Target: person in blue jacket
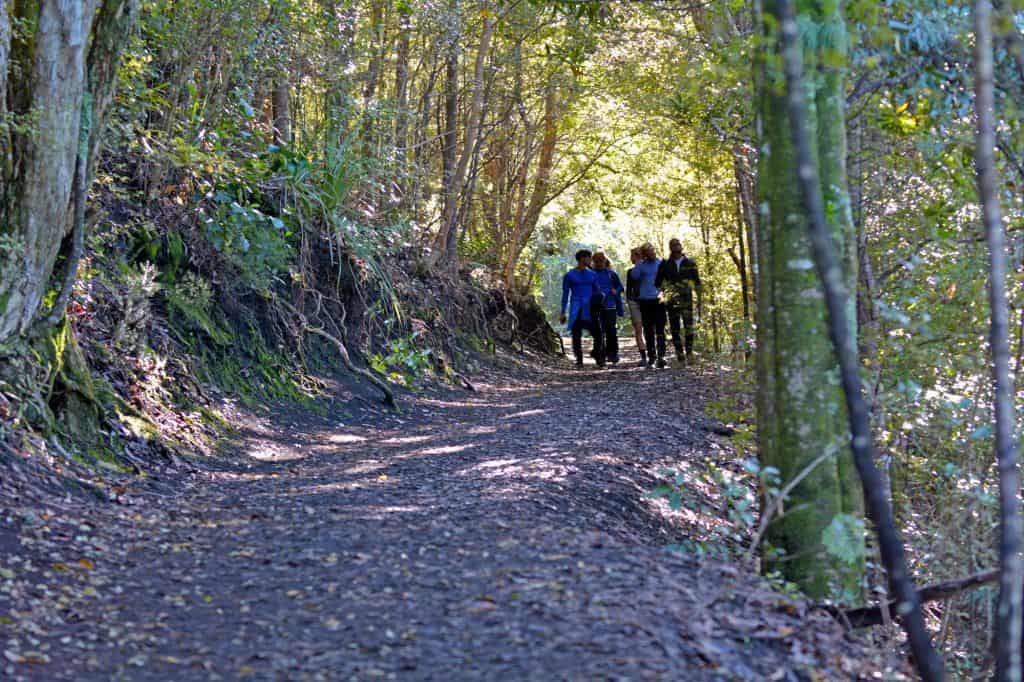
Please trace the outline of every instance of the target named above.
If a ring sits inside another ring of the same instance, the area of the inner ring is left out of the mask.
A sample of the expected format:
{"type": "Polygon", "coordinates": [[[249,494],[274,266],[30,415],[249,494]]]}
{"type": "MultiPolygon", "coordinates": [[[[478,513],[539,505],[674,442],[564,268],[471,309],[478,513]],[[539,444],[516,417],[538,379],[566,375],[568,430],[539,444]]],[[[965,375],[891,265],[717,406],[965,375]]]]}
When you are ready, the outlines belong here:
{"type": "Polygon", "coordinates": [[[561,321],[567,324],[572,336],[572,342],[577,368],[583,367],[582,333],[585,328],[594,340],[594,356],[598,366],[602,369],[605,365],[605,356],[600,326],[592,312],[592,303],[603,301],[603,295],[598,285],[597,273],[590,269],[592,254],[588,249],[582,249],[575,254],[576,267],[568,271],[563,278],[563,288],[561,304],[561,321]],[[568,304],[568,318],[566,314],[568,304]]]}
{"type": "Polygon", "coordinates": [[[619,348],[617,332],[618,317],[624,316],[624,308],[622,299],[623,285],[617,273],[611,268],[610,263],[605,254],[599,251],[593,255],[593,269],[597,277],[598,286],[604,296],[603,302],[598,311],[601,332],[603,336],[603,345],[607,361],[615,366],[619,361],[619,348]]]}
{"type": "Polygon", "coordinates": [[[661,262],[658,258],[654,246],[648,242],[641,246],[642,261],[634,266],[629,273],[630,281],[638,287],[638,301],[640,305],[644,334],[648,355],[648,368],[654,367],[656,362],[658,368],[665,368],[666,341],[665,332],[666,314],[665,307],[661,299],[661,293],[656,283],[661,262]],[[656,350],[657,360],[654,355],[656,350]]]}

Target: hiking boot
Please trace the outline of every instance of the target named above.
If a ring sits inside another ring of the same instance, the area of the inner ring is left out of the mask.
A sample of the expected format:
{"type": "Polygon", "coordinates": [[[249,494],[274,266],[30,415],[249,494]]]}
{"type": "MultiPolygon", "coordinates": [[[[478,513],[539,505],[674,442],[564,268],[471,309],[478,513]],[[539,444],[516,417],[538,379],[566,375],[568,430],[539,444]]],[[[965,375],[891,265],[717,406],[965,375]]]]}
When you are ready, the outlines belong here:
{"type": "Polygon", "coordinates": [[[650,357],[647,362],[646,367],[649,369],[653,369],[655,366],[655,358],[651,357],[650,357]]]}
{"type": "Polygon", "coordinates": [[[643,368],[647,366],[647,359],[646,352],[641,350],[640,355],[639,367],[643,368]]]}
{"type": "Polygon", "coordinates": [[[657,361],[657,367],[658,369],[662,369],[666,367],[666,363],[664,359],[662,358],[658,358],[657,361]]]}
{"type": "Polygon", "coordinates": [[[584,366],[582,360],[577,360],[574,366],[574,369],[578,370],[582,370],[584,366]]]}

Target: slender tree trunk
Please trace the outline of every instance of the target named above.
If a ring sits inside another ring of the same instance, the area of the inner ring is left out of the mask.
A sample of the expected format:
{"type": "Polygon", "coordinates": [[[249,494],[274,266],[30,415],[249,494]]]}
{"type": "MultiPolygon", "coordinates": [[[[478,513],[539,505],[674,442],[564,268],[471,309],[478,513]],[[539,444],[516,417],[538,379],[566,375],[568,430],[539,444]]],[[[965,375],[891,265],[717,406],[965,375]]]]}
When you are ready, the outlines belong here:
{"type": "Polygon", "coordinates": [[[458,255],[457,251],[459,214],[461,191],[466,179],[466,174],[473,156],[479,149],[477,142],[484,104],[484,68],[497,18],[489,13],[484,19],[480,42],[474,66],[471,104],[461,152],[456,163],[457,127],[458,110],[457,101],[457,80],[458,76],[457,45],[450,51],[447,69],[448,89],[446,94],[445,169],[444,194],[441,228],[435,243],[435,254],[452,272],[458,268],[458,255]]]}
{"type": "Polygon", "coordinates": [[[348,134],[349,116],[352,104],[351,88],[352,84],[349,76],[350,66],[353,59],[352,50],[354,44],[357,15],[354,3],[342,3],[344,7],[338,8],[333,0],[321,0],[324,10],[337,20],[337,36],[331,46],[335,49],[331,60],[333,77],[327,88],[324,105],[327,119],[325,129],[325,144],[327,149],[337,148],[348,134]]]}
{"type": "Polygon", "coordinates": [[[1021,681],[1022,594],[1024,588],[1024,562],[1021,555],[1022,531],[1019,500],[1021,480],[1018,468],[1015,435],[1013,388],[1010,380],[1009,315],[1006,288],[1007,262],[1005,237],[999,200],[999,188],[994,154],[995,138],[992,9],[990,0],[975,0],[973,7],[975,39],[975,97],[978,126],[976,156],[977,179],[984,226],[989,249],[989,300],[991,311],[990,340],[994,389],[995,449],[1000,481],[1000,588],[994,636],[996,651],[996,681],[1021,681]]]}
{"type": "Polygon", "coordinates": [[[409,185],[407,175],[409,113],[408,96],[411,20],[407,11],[400,10],[399,27],[396,50],[395,81],[395,120],[394,143],[401,201],[403,205],[407,205],[409,185]]]}
{"type": "Polygon", "coordinates": [[[286,77],[275,84],[272,94],[274,142],[278,145],[286,145],[291,143],[291,117],[290,94],[290,83],[286,77]]]}
{"type": "Polygon", "coordinates": [[[734,152],[734,171],[737,187],[737,195],[743,221],[742,227],[745,231],[747,244],[749,248],[750,278],[753,300],[757,300],[759,295],[758,233],[757,223],[758,215],[756,204],[756,198],[757,192],[750,173],[747,168],[746,158],[741,149],[734,152]]]}
{"type": "Polygon", "coordinates": [[[368,64],[363,95],[364,109],[369,109],[377,90],[383,68],[384,52],[384,34],[385,30],[384,19],[384,0],[374,0],[371,4],[371,30],[373,37],[372,53],[368,64]]]}
{"type": "MultiPolygon", "coordinates": [[[[549,199],[560,115],[560,107],[557,87],[553,84],[549,84],[545,99],[543,126],[543,135],[535,178],[528,205],[521,211],[514,230],[509,256],[506,262],[504,277],[506,290],[512,290],[515,282],[515,269],[522,252],[536,228],[541,212],[549,199]]],[[[520,196],[525,197],[525,183],[520,196]]]]}
{"type": "MultiPolygon", "coordinates": [[[[434,264],[444,259],[447,242],[447,232],[450,227],[450,220],[456,214],[457,186],[455,175],[459,117],[458,97],[459,85],[458,81],[460,40],[457,32],[451,39],[446,48],[445,61],[445,79],[444,130],[442,137],[442,203],[441,224],[434,246],[434,264]]],[[[452,0],[451,4],[455,17],[458,13],[458,0],[452,0]]]]}
{"type": "Polygon", "coordinates": [[[410,209],[415,214],[428,195],[428,188],[424,178],[423,170],[428,153],[427,137],[431,118],[434,108],[434,103],[437,79],[441,69],[436,56],[437,50],[434,50],[435,56],[435,62],[430,69],[430,75],[420,98],[421,105],[413,136],[414,153],[412,166],[414,174],[410,192],[410,209]]]}
{"type": "Polygon", "coordinates": [[[850,314],[850,277],[844,270],[844,253],[836,254],[835,228],[826,218],[824,193],[819,168],[820,163],[812,136],[813,122],[809,116],[803,59],[805,51],[792,0],[777,0],[771,4],[779,26],[785,76],[787,118],[795,153],[795,166],[803,205],[801,213],[792,214],[798,224],[805,227],[828,313],[828,331],[838,364],[848,418],[850,443],[866,500],[869,515],[877,530],[881,555],[890,578],[890,589],[898,601],[898,608],[918,671],[926,682],[941,680],[944,673],[941,661],[932,644],[924,622],[919,595],[910,576],[902,543],[874,461],[874,447],[867,405],[862,395],[856,337],[850,314]]]}

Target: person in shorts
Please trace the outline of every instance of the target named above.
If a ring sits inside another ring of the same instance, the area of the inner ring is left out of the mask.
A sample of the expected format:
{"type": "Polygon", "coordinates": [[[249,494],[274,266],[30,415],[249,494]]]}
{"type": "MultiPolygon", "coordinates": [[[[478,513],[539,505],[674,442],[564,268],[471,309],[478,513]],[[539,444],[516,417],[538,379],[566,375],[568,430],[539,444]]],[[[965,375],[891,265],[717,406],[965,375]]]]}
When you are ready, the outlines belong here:
{"type": "MultiPolygon", "coordinates": [[[[640,367],[646,367],[647,363],[646,347],[644,337],[641,307],[639,300],[640,288],[639,281],[632,278],[633,268],[629,268],[626,275],[626,299],[632,324],[636,344],[640,354],[640,367]]],[[[636,247],[631,250],[630,255],[631,261],[634,267],[643,260],[640,247],[636,247]]]]}

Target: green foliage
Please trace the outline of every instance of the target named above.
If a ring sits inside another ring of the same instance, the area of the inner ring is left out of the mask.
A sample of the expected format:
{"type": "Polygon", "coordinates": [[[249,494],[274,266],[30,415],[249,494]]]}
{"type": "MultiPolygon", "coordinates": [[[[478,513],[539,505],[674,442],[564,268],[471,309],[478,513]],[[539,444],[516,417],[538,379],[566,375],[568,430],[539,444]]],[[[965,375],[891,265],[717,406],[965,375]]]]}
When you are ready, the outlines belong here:
{"type": "Polygon", "coordinates": [[[407,336],[394,339],[388,344],[388,354],[374,353],[369,355],[370,366],[379,373],[389,377],[392,381],[412,388],[419,379],[433,368],[433,356],[430,350],[422,347],[418,341],[419,333],[415,332],[407,336]]]}
{"type": "Polygon", "coordinates": [[[829,525],[823,530],[821,538],[822,543],[830,555],[849,565],[857,565],[865,559],[865,546],[864,542],[865,526],[863,519],[849,514],[839,514],[834,517],[829,525]]]}
{"type": "Polygon", "coordinates": [[[688,465],[680,471],[664,470],[661,474],[671,477],[672,482],[658,486],[647,494],[650,498],[667,500],[670,508],[676,510],[683,508],[719,520],[701,537],[687,538],[672,546],[679,551],[733,562],[743,557],[757,526],[757,488],[778,490],[778,470],[771,468],[761,468],[756,458],[748,458],[739,470],[724,467],[712,462],[688,465]]]}
{"type": "Polygon", "coordinates": [[[214,195],[216,209],[206,223],[204,232],[211,245],[239,269],[245,285],[258,291],[267,291],[271,289],[276,278],[287,270],[291,260],[292,252],[284,222],[279,218],[266,214],[254,206],[241,204],[236,197],[227,192],[221,191],[214,195]]]}

